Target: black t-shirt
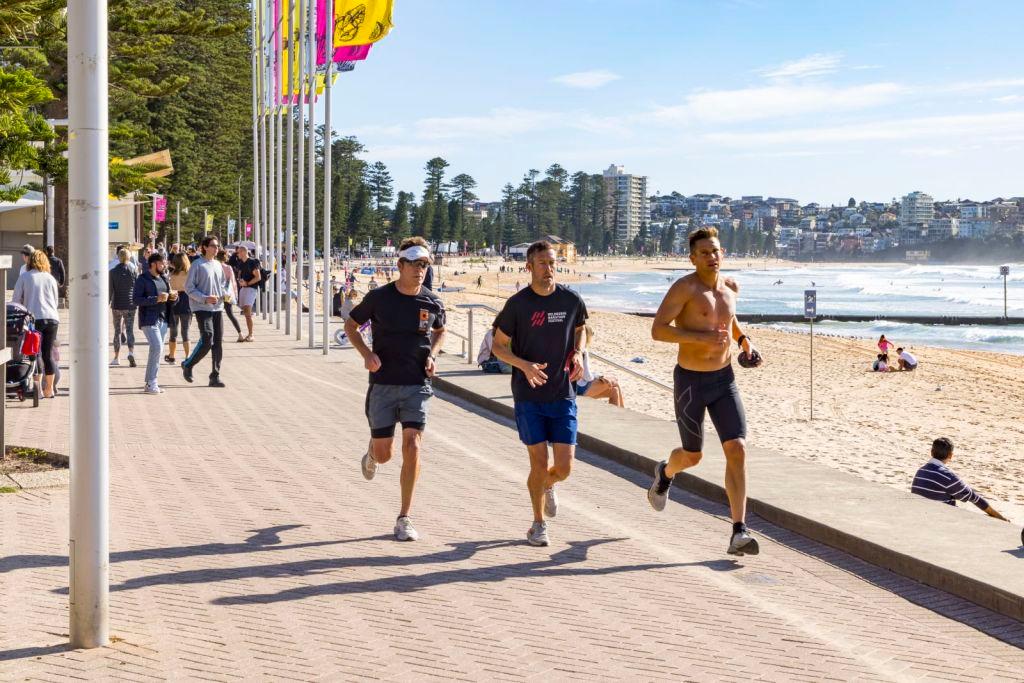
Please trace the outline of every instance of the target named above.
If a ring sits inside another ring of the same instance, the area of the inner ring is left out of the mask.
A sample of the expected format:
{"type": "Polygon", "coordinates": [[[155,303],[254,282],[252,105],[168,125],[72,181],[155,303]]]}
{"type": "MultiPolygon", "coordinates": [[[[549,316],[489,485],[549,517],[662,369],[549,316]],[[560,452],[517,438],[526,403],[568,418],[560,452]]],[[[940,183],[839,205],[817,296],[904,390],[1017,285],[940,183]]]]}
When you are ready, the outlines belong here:
{"type": "Polygon", "coordinates": [[[578,294],[561,285],[556,285],[555,291],[547,296],[540,296],[529,285],[510,297],[496,319],[497,327],[511,338],[511,351],[518,357],[533,363],[548,363],[544,371],[548,378],[545,384],[535,388],[530,387],[525,374],[513,367],[511,385],[514,399],[518,401],[548,402],[575,397],[575,392],[565,366],[574,347],[576,329],[584,324],[588,316],[585,304],[578,294]]]}
{"type": "Polygon", "coordinates": [[[236,279],[241,287],[250,286],[256,287],[258,283],[251,285],[243,285],[242,281],[248,282],[252,280],[260,270],[260,261],[254,257],[250,257],[243,262],[235,256],[232,256],[232,262],[229,264],[236,270],[236,279]]]}
{"type": "Polygon", "coordinates": [[[398,289],[396,283],[392,282],[368,292],[359,304],[351,310],[350,317],[360,325],[371,320],[372,340],[372,350],[380,358],[381,368],[369,377],[370,384],[395,385],[423,385],[427,379],[425,365],[430,352],[430,331],[442,329],[445,325],[445,312],[442,300],[428,289],[421,287],[419,294],[413,296],[402,294],[398,289]]]}

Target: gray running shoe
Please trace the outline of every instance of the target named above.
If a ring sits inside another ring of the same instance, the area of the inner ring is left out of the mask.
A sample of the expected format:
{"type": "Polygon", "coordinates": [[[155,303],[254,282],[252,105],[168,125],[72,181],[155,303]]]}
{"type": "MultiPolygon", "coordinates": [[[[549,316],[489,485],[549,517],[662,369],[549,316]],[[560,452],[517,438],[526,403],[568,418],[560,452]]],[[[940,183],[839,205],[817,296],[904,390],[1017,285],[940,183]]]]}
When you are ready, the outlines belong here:
{"type": "Polygon", "coordinates": [[[527,541],[532,546],[544,547],[548,546],[550,542],[547,532],[547,524],[544,522],[534,522],[531,527],[527,535],[527,541]]]}
{"type": "Polygon", "coordinates": [[[372,480],[375,476],[379,464],[373,459],[370,449],[368,449],[362,458],[361,462],[362,474],[366,480],[372,480]]]}
{"type": "Polygon", "coordinates": [[[663,511],[666,505],[669,490],[671,486],[671,480],[663,481],[663,475],[667,462],[662,460],[657,466],[654,477],[654,481],[648,491],[647,498],[652,508],[656,511],[663,511]]]}
{"type": "Polygon", "coordinates": [[[419,539],[419,534],[413,526],[408,516],[402,516],[397,519],[394,529],[395,538],[399,541],[415,541],[419,539]]]}
{"type": "Polygon", "coordinates": [[[110,361],[109,366],[112,367],[116,367],[120,365],[119,359],[115,358],[114,359],[110,361]]]}
{"type": "Polygon", "coordinates": [[[759,546],[757,541],[749,532],[749,530],[744,529],[743,531],[732,534],[731,541],[728,550],[728,554],[740,556],[747,555],[759,555],[759,546]]]}
{"type": "Polygon", "coordinates": [[[545,494],[545,500],[544,513],[547,518],[552,518],[556,517],[558,509],[558,499],[553,486],[546,489],[545,494]]]}

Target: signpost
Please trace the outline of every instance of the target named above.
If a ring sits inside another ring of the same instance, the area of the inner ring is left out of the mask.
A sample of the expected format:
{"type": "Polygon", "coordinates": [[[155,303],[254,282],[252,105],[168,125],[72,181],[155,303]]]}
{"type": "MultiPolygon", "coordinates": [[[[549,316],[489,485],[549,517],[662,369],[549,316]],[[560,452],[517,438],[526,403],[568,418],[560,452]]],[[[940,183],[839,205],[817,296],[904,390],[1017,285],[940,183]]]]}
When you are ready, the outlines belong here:
{"type": "Polygon", "coordinates": [[[1004,282],[1004,319],[1008,318],[1007,297],[1007,281],[1009,273],[1009,265],[1000,266],[1000,274],[1003,278],[1004,282]]]}
{"type": "Polygon", "coordinates": [[[813,420],[813,323],[816,316],[816,290],[811,289],[804,292],[804,316],[809,320],[810,328],[810,420],[813,420]]]}

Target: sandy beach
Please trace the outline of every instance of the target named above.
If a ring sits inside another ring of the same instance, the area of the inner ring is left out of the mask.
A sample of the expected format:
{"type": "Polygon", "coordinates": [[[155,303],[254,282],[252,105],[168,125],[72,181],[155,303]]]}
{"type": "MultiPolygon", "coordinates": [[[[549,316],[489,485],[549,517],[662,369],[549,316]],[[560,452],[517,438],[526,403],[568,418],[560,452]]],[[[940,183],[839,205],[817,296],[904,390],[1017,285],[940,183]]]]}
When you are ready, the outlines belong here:
{"type": "MultiPolygon", "coordinates": [[[[1024,356],[909,346],[922,363],[915,373],[870,373],[875,351],[873,340],[815,337],[815,420],[809,420],[809,336],[753,326],[748,330],[767,361],[761,368],[748,370],[735,366],[747,413],[750,444],[839,469],[900,490],[908,490],[914,471],[928,459],[931,440],[941,435],[951,438],[957,447],[951,467],[1007,517],[1024,524],[1024,423],[1021,419],[1024,396],[1024,356]]],[[[594,352],[670,385],[676,348],[650,339],[650,318],[598,310],[591,312],[594,352]],[[644,363],[630,362],[640,356],[644,363]]],[[[449,287],[464,286],[465,291],[442,293],[449,312],[449,329],[465,333],[466,313],[458,303],[483,303],[499,308],[518,280],[525,285],[527,273],[496,274],[493,262],[486,271],[480,264],[445,265],[441,278],[449,287]],[[475,279],[483,274],[483,286],[477,288],[475,279]]],[[[595,372],[617,376],[624,390],[627,408],[668,420],[674,419],[671,393],[594,359],[595,372]]],[[[562,282],[607,272],[682,267],[682,262],[615,259],[575,264],[576,273],[559,276],[562,282]]],[[[477,314],[477,331],[491,319],[490,312],[477,314]]],[[[462,343],[452,336],[447,351],[458,352],[462,343]]],[[[715,435],[709,419],[705,427],[713,439],[715,435]]],[[[660,444],[666,453],[678,444],[660,444]]],[[[964,508],[980,514],[973,505],[964,508]]]]}

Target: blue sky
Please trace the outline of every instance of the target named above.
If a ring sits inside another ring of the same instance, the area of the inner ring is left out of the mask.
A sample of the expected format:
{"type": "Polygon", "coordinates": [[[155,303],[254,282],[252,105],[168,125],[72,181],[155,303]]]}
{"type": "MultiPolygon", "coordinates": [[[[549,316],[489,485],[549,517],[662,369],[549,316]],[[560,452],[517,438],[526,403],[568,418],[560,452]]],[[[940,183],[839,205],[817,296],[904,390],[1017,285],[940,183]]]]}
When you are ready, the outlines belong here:
{"type": "Polygon", "coordinates": [[[651,191],[789,196],[805,201],[844,203],[848,197],[881,201],[919,189],[944,199],[1024,196],[1024,1],[940,2],[789,2],[781,0],[531,0],[396,0],[395,29],[354,72],[342,76],[334,91],[336,132],[356,135],[368,148],[366,159],[387,163],[399,189],[421,192],[424,161],[438,155],[450,161],[450,176],[465,171],[476,178],[481,199],[497,199],[504,182],[517,182],[527,170],[559,162],[570,171],[599,172],[614,162],[648,178],[651,191]]]}

